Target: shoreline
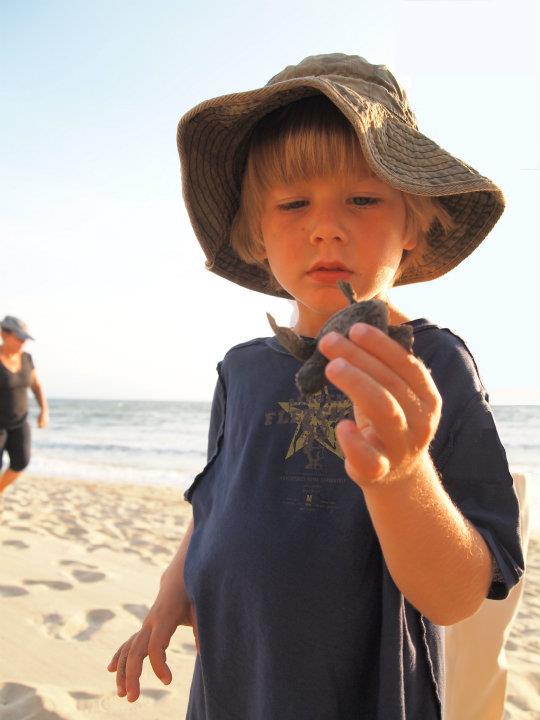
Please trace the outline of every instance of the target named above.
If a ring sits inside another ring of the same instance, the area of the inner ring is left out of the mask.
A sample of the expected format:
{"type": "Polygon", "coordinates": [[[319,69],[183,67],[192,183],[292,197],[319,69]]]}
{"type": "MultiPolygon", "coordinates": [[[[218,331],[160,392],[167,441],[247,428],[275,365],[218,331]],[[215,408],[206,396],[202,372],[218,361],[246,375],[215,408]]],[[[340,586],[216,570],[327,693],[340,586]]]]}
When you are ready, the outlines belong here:
{"type": "MultiPolygon", "coordinates": [[[[180,627],[173,637],[167,655],[174,681],[166,687],[155,677],[146,660],[141,681],[142,695],[134,705],[116,696],[114,677],[105,667],[120,644],[137,631],[157,592],[160,576],[177,549],[192,512],[179,488],[37,477],[27,475],[6,491],[0,502],[0,598],[1,608],[0,707],[6,720],[84,720],[169,718],[184,717],[196,650],[190,628],[180,627]]],[[[540,712],[540,674],[537,668],[540,646],[540,531],[533,529],[530,540],[524,597],[507,646],[509,677],[505,720],[525,720],[540,712]]]]}

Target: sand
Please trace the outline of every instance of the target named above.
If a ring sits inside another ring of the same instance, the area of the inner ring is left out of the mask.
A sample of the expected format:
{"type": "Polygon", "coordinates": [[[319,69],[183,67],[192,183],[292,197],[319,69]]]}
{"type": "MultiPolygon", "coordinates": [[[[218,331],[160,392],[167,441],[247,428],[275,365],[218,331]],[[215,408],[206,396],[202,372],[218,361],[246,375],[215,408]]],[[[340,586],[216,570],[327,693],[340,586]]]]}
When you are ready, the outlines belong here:
{"type": "Polygon", "coordinates": [[[533,533],[529,542],[523,599],[509,639],[506,645],[506,650],[509,670],[507,698],[505,708],[505,720],[540,720],[540,533],[533,533]]]}
{"type": "MultiPolygon", "coordinates": [[[[105,668],[118,646],[140,627],[140,623],[154,599],[161,573],[175,552],[190,517],[190,507],[181,499],[181,493],[170,489],[97,484],[25,477],[3,494],[0,525],[0,720],[99,720],[103,719],[164,720],[184,717],[196,648],[190,628],[179,628],[171,642],[167,657],[174,676],[172,684],[164,687],[146,663],[141,680],[142,696],[133,705],[116,696],[114,677],[105,668]]],[[[523,603],[507,647],[510,667],[506,720],[540,719],[540,627],[540,538],[533,534],[529,550],[529,564],[523,603]]]]}

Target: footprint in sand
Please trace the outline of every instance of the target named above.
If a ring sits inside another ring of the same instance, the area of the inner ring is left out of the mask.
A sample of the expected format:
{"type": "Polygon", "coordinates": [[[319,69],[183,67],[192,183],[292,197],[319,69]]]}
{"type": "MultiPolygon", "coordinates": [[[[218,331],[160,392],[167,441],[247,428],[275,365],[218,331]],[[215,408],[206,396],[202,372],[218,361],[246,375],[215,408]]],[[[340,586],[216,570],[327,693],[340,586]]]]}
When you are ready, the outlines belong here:
{"type": "Polygon", "coordinates": [[[84,583],[88,583],[97,582],[103,580],[106,576],[104,573],[97,571],[98,566],[78,561],[68,560],[60,560],[60,565],[69,567],[76,566],[76,568],[72,572],[73,577],[78,581],[84,583]]]}
{"type": "Polygon", "coordinates": [[[148,605],[136,604],[123,604],[122,608],[136,617],[139,621],[143,622],[147,615],[149,611],[148,605]]]}
{"type": "Polygon", "coordinates": [[[88,624],[86,628],[73,637],[74,639],[80,641],[87,641],[107,622],[115,617],[115,614],[111,611],[107,609],[94,609],[86,612],[86,621],[88,624]]]}
{"type": "Polygon", "coordinates": [[[0,597],[14,597],[28,594],[28,591],[23,588],[16,586],[6,586],[0,585],[0,597]]]}
{"type": "MultiPolygon", "coordinates": [[[[67,640],[74,639],[80,641],[87,641],[108,621],[116,616],[112,611],[105,609],[95,609],[88,611],[83,617],[83,613],[78,613],[67,620],[60,613],[50,613],[42,616],[36,617],[35,622],[41,632],[54,639],[59,640],[67,640]]],[[[81,697],[80,699],[91,699],[81,697]]]]}
{"type": "Polygon", "coordinates": [[[87,552],[90,553],[100,549],[110,550],[114,549],[111,546],[105,543],[101,543],[99,544],[93,545],[89,545],[87,548],[87,552]]]}
{"type": "Polygon", "coordinates": [[[130,539],[130,543],[135,546],[138,547],[146,547],[150,545],[150,543],[146,540],[145,539],[140,537],[135,536],[130,539]]]}
{"type": "Polygon", "coordinates": [[[78,701],[86,701],[98,699],[101,696],[83,691],[72,691],[68,693],[72,698],[78,701]]]}
{"type": "Polygon", "coordinates": [[[141,694],[143,697],[147,697],[153,700],[161,700],[169,694],[169,691],[157,689],[141,688],[141,694]]]}
{"type": "Polygon", "coordinates": [[[9,718],[24,718],[24,720],[68,720],[67,716],[62,716],[45,708],[42,698],[34,687],[24,685],[17,683],[9,682],[0,687],[0,707],[2,710],[2,717],[9,718]]]}
{"type": "Polygon", "coordinates": [[[77,538],[84,535],[88,534],[88,530],[76,524],[66,529],[65,534],[67,536],[73,536],[77,538]]]}
{"type": "Polygon", "coordinates": [[[15,540],[6,540],[2,542],[3,545],[8,546],[14,547],[18,549],[26,549],[30,546],[25,543],[25,542],[18,540],[13,539],[15,540]]]}
{"type": "Polygon", "coordinates": [[[72,589],[74,587],[69,583],[61,581],[39,580],[23,580],[24,585],[44,585],[49,588],[54,590],[61,591],[72,589]]]}
{"type": "Polygon", "coordinates": [[[69,694],[77,704],[77,710],[83,710],[81,711],[89,710],[91,711],[96,709],[96,707],[100,705],[101,696],[86,692],[83,690],[73,690],[69,692],[69,694]]]}
{"type": "Polygon", "coordinates": [[[184,652],[188,654],[192,654],[192,655],[196,654],[196,647],[195,643],[182,643],[181,647],[184,652]]]}
{"type": "Polygon", "coordinates": [[[98,569],[98,566],[86,563],[80,561],[66,560],[62,560],[58,563],[62,566],[75,566],[82,567],[88,569],[94,570],[98,569]]]}
{"type": "Polygon", "coordinates": [[[73,570],[72,573],[73,577],[80,582],[85,583],[97,582],[102,580],[106,577],[105,573],[86,570],[73,570]]]}
{"type": "Polygon", "coordinates": [[[65,623],[63,616],[58,613],[49,613],[36,620],[36,623],[40,631],[55,639],[63,639],[60,633],[60,631],[63,627],[65,623]]]}

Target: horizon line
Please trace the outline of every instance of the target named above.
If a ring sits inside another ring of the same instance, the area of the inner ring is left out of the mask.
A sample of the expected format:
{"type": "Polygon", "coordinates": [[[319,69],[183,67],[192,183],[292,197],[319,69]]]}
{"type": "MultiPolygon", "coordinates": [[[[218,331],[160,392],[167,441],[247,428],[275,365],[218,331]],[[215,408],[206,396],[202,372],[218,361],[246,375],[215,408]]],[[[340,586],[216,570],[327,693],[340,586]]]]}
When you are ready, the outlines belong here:
{"type": "MultiPolygon", "coordinates": [[[[120,397],[93,397],[71,396],[49,396],[47,401],[67,401],[90,402],[127,402],[180,403],[197,403],[210,405],[212,400],[208,399],[150,398],[120,397]]],[[[492,406],[497,406],[501,407],[508,406],[540,407],[540,399],[527,402],[523,402],[519,397],[515,400],[504,400],[495,398],[488,403],[492,406]]],[[[37,402],[34,397],[30,399],[37,407],[37,402]]],[[[489,393],[490,397],[497,393],[489,393]]]]}

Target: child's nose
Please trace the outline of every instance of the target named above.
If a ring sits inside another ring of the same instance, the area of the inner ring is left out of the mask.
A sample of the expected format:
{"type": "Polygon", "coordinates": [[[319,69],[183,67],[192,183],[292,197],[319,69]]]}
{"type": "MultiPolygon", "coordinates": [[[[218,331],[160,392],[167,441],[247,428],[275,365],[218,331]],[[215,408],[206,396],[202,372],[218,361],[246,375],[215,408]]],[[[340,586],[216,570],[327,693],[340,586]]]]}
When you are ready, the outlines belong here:
{"type": "Polygon", "coordinates": [[[310,243],[314,245],[325,243],[346,243],[348,240],[348,235],[346,229],[338,219],[334,217],[323,218],[314,223],[310,231],[310,243]]]}
{"type": "Polygon", "coordinates": [[[348,237],[346,219],[343,215],[343,210],[342,203],[336,200],[333,198],[322,199],[313,203],[309,217],[309,237],[311,244],[331,243],[338,242],[342,243],[347,241],[348,237]]]}

